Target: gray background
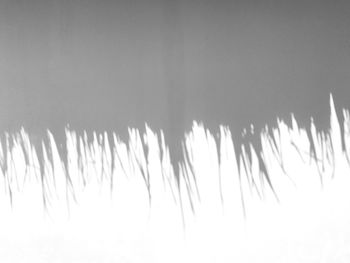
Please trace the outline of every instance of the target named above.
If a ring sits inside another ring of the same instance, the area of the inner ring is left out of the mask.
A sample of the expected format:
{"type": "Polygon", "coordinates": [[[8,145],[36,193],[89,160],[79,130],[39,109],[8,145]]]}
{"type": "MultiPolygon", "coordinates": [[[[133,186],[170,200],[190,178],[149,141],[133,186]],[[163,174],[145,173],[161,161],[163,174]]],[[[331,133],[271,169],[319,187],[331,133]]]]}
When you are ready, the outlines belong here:
{"type": "Polygon", "coordinates": [[[32,135],[41,135],[47,128],[52,130],[59,139],[63,134],[65,125],[69,123],[71,128],[78,130],[115,131],[124,137],[128,126],[140,128],[147,122],[155,129],[164,129],[170,145],[174,145],[194,119],[203,121],[207,127],[216,130],[219,124],[229,124],[236,138],[251,122],[259,129],[266,123],[275,124],[276,117],[288,118],[292,111],[303,125],[307,126],[310,116],[314,117],[320,128],[328,126],[329,112],[329,93],[333,92],[337,106],[349,108],[350,92],[350,1],[180,1],[145,1],[127,0],[123,1],[91,0],[0,0],[0,131],[14,131],[23,125],[32,135]]]}

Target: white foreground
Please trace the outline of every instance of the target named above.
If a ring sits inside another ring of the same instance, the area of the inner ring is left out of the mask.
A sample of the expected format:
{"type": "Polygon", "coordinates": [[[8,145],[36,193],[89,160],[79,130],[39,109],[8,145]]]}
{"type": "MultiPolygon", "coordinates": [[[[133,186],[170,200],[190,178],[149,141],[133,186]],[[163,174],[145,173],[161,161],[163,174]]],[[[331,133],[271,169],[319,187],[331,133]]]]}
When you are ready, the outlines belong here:
{"type": "MultiPolygon", "coordinates": [[[[195,123],[191,133],[184,136],[188,158],[180,177],[180,188],[176,183],[167,154],[164,140],[158,141],[157,135],[146,126],[146,133],[141,136],[137,130],[130,130],[130,139],[127,146],[114,135],[114,147],[110,146],[104,135],[96,135],[92,144],[67,129],[68,167],[71,185],[65,176],[54,139],[49,132],[50,144],[43,146],[43,160],[39,159],[25,132],[9,138],[13,143],[4,148],[7,153],[1,152],[2,164],[6,163],[8,168],[0,175],[0,262],[308,262],[350,262],[350,167],[341,148],[341,137],[339,124],[331,98],[331,128],[328,133],[318,133],[311,123],[317,158],[309,158],[309,141],[305,131],[299,128],[294,119],[292,128],[280,121],[273,134],[277,145],[272,143],[270,135],[262,133],[263,155],[278,202],[261,171],[255,154],[250,165],[251,173],[246,173],[243,167],[239,175],[233,144],[229,130],[221,126],[220,145],[216,145],[214,138],[202,125],[195,123]],[[39,165],[44,165],[45,175],[40,177],[39,165]],[[149,151],[146,157],[142,148],[148,144],[149,151]],[[115,164],[114,170],[110,164],[113,159],[115,164]],[[46,208],[43,202],[43,191],[45,196],[46,208]],[[191,164],[195,175],[191,173],[191,164]],[[191,202],[195,211],[191,210],[191,202]]],[[[350,152],[349,114],[344,110],[346,153],[350,152]]],[[[248,157],[242,152],[241,162],[248,157]]]]}

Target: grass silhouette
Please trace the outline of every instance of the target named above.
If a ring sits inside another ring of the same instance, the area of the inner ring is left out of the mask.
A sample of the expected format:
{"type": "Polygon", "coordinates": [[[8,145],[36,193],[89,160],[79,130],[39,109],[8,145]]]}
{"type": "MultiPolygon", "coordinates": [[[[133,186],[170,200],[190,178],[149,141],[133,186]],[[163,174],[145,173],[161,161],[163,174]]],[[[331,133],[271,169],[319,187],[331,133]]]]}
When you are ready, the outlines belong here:
{"type": "MultiPolygon", "coordinates": [[[[183,159],[178,165],[169,163],[171,158],[162,133],[158,137],[146,124],[146,131],[142,136],[137,129],[129,129],[129,142],[127,146],[114,134],[99,134],[93,133],[93,140],[89,144],[86,132],[81,136],[66,128],[66,144],[58,148],[51,132],[47,130],[47,138],[43,138],[39,145],[34,145],[23,128],[17,133],[11,135],[5,132],[5,140],[2,140],[0,161],[1,171],[6,187],[10,203],[12,204],[13,188],[13,182],[24,181],[32,172],[39,179],[42,190],[43,209],[48,210],[48,202],[52,197],[56,181],[57,171],[63,172],[64,176],[67,200],[71,196],[75,202],[73,181],[81,183],[83,188],[88,181],[87,168],[91,163],[97,180],[101,185],[105,179],[110,185],[110,191],[113,193],[114,177],[121,175],[116,166],[120,166],[123,175],[139,172],[147,190],[150,204],[151,202],[149,159],[149,147],[156,147],[162,176],[167,182],[173,195],[179,193],[182,182],[187,193],[192,211],[196,210],[191,198],[201,198],[197,183],[197,176],[193,163],[194,155],[192,147],[194,136],[203,136],[207,141],[212,140],[215,149],[205,149],[204,151],[211,150],[220,166],[220,150],[225,145],[218,143],[226,136],[230,137],[229,128],[221,126],[219,141],[201,124],[194,122],[192,132],[185,135],[185,139],[182,143],[183,159]],[[18,163],[23,163],[25,169],[22,174],[17,172],[18,163]],[[156,136],[155,145],[149,145],[149,136],[156,136]],[[179,165],[179,174],[174,174],[174,166],[179,165]],[[121,151],[120,147],[124,150],[124,158],[120,157],[121,151]],[[23,160],[14,160],[19,158],[23,160]]],[[[249,188],[255,188],[261,197],[257,184],[264,182],[278,201],[274,185],[270,177],[266,162],[263,144],[270,148],[284,175],[280,176],[288,176],[283,163],[283,152],[281,148],[281,127],[286,124],[278,119],[278,127],[273,129],[266,127],[260,134],[260,143],[254,146],[250,143],[239,145],[234,145],[237,172],[236,176],[241,179],[244,175],[249,183],[249,188]],[[258,178],[253,173],[253,158],[257,159],[259,169],[258,178]]],[[[339,141],[332,140],[331,132],[335,129],[340,131],[340,145],[343,155],[349,160],[345,138],[349,131],[349,112],[344,110],[339,123],[332,96],[330,98],[331,114],[331,125],[329,131],[318,132],[312,120],[310,122],[310,129],[299,129],[299,134],[306,133],[309,149],[303,149],[290,137],[290,143],[295,149],[303,161],[308,155],[309,161],[316,164],[321,183],[325,162],[323,155],[326,155],[328,162],[334,163],[334,147],[339,147],[339,141]],[[321,154],[317,148],[321,146],[321,154]]],[[[297,122],[292,115],[293,127],[288,127],[291,131],[298,132],[297,122]]]]}
{"type": "MultiPolygon", "coordinates": [[[[219,137],[215,137],[201,123],[193,122],[192,130],[185,135],[181,145],[183,154],[182,162],[178,163],[179,173],[175,174],[173,165],[170,160],[170,151],[165,142],[163,132],[156,134],[146,125],[143,135],[136,129],[129,129],[129,141],[126,143],[120,140],[116,134],[94,133],[90,139],[85,131],[81,136],[66,128],[66,144],[61,147],[57,146],[53,134],[47,130],[47,137],[35,145],[23,128],[16,134],[6,134],[1,142],[0,155],[2,197],[1,206],[15,212],[25,208],[33,213],[45,213],[50,220],[73,218],[80,206],[92,213],[98,214],[104,202],[110,204],[106,209],[115,211],[118,222],[140,224],[144,221],[155,220],[154,228],[169,232],[169,228],[162,228],[169,220],[178,224],[184,233],[198,233],[203,226],[211,237],[217,237],[215,231],[222,228],[218,222],[223,222],[227,225],[233,225],[238,222],[245,222],[259,218],[262,207],[267,208],[288,204],[299,198],[306,203],[310,195],[330,189],[336,180],[345,188],[348,181],[350,144],[349,140],[350,122],[349,111],[343,110],[343,116],[338,118],[332,96],[330,96],[330,126],[328,131],[318,131],[311,119],[309,129],[299,128],[297,121],[292,115],[292,125],[288,126],[283,120],[278,120],[278,127],[266,128],[259,133],[260,143],[258,147],[252,144],[234,145],[229,127],[221,126],[219,137]],[[93,198],[103,198],[97,202],[93,198]],[[38,210],[31,210],[35,205],[38,210]]],[[[298,202],[297,211],[302,206],[298,202]]]]}

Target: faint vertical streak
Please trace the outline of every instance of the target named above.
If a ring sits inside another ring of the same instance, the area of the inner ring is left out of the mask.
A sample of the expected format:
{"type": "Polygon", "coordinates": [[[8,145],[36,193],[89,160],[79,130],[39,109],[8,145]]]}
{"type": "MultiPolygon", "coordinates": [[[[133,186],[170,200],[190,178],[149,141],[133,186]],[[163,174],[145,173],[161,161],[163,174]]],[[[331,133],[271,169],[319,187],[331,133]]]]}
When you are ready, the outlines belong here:
{"type": "Polygon", "coordinates": [[[181,146],[180,139],[184,131],[185,121],[185,110],[184,112],[186,96],[185,88],[184,53],[184,34],[181,22],[181,2],[177,0],[170,1],[165,1],[163,8],[163,22],[164,26],[163,31],[163,61],[164,65],[165,87],[167,94],[168,116],[167,130],[169,146],[171,153],[171,162],[174,166],[174,171],[177,177],[179,170],[178,163],[181,159],[181,155],[182,151],[181,146]]]}

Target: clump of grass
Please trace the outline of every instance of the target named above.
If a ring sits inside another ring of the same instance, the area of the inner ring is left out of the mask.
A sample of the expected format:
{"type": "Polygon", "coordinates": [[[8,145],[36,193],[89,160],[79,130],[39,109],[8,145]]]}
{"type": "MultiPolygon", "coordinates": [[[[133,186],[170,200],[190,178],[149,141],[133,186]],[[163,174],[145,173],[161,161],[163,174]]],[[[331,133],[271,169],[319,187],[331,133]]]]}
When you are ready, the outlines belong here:
{"type": "Polygon", "coordinates": [[[330,170],[333,177],[337,160],[335,154],[342,154],[349,162],[349,137],[350,123],[349,112],[344,109],[342,119],[344,123],[339,123],[332,97],[330,95],[330,130],[318,132],[312,120],[309,129],[301,129],[292,115],[292,126],[288,127],[282,120],[278,120],[278,124],[276,128],[262,130],[260,134],[260,143],[256,148],[252,144],[235,146],[228,127],[221,126],[219,141],[200,123],[194,122],[192,131],[186,134],[182,143],[183,158],[179,164],[179,174],[175,174],[173,165],[170,161],[170,152],[165,142],[163,133],[156,134],[147,125],[144,135],[135,129],[129,129],[129,140],[127,144],[121,141],[116,134],[103,133],[99,134],[93,133],[90,143],[86,131],[80,136],[66,127],[66,144],[59,148],[51,132],[47,130],[47,138],[42,138],[40,145],[35,145],[23,128],[18,133],[12,134],[6,133],[0,144],[0,162],[3,187],[11,205],[15,205],[14,196],[20,193],[30,183],[37,183],[41,185],[42,207],[48,214],[59,200],[67,204],[67,210],[72,204],[80,204],[80,193],[93,184],[102,191],[108,191],[112,199],[121,177],[131,180],[139,180],[142,184],[151,208],[158,191],[164,190],[171,195],[171,199],[180,210],[184,226],[188,217],[195,215],[198,207],[205,203],[209,194],[215,192],[215,198],[220,201],[218,206],[224,206],[230,193],[226,180],[234,182],[241,209],[245,218],[248,209],[247,200],[254,196],[261,200],[272,197],[275,201],[280,202],[280,193],[277,182],[285,179],[295,186],[293,175],[286,163],[286,156],[293,150],[303,163],[313,164],[318,172],[320,186],[324,186],[325,176],[330,170]],[[204,189],[208,186],[213,189],[204,189]]]}

